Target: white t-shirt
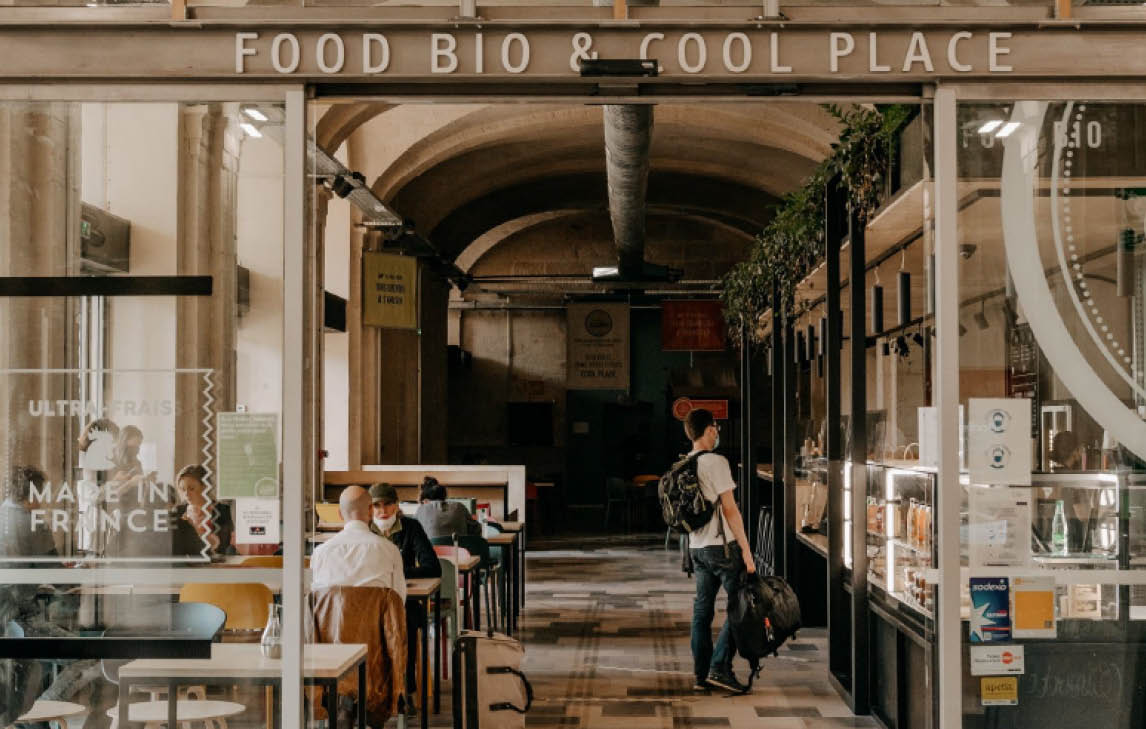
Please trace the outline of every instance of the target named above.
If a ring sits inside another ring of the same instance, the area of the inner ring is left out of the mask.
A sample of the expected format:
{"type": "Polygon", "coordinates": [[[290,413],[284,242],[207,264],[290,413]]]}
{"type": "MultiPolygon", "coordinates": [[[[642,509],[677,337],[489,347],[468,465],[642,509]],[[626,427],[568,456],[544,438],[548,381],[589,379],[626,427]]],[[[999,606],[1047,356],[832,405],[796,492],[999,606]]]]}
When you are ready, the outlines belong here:
{"type": "Polygon", "coordinates": [[[717,501],[715,514],[708,524],[689,534],[689,547],[695,549],[712,546],[723,546],[726,537],[729,544],[735,543],[735,538],[724,521],[723,513],[718,501],[720,495],[737,487],[732,477],[728,461],[724,456],[713,453],[704,453],[697,460],[698,475],[702,493],[709,502],[717,501]],[[724,537],[720,536],[722,525],[724,537]]]}

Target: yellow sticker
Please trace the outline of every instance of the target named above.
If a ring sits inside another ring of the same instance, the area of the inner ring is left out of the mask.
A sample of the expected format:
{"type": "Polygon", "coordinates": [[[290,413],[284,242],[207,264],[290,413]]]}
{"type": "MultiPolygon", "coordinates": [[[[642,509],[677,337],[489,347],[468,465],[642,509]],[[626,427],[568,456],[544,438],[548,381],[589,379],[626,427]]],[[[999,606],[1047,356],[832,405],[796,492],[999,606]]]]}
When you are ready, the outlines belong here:
{"type": "Polygon", "coordinates": [[[1013,676],[1007,677],[985,677],[981,679],[981,703],[985,706],[1018,705],[1018,678],[1013,676]]]}

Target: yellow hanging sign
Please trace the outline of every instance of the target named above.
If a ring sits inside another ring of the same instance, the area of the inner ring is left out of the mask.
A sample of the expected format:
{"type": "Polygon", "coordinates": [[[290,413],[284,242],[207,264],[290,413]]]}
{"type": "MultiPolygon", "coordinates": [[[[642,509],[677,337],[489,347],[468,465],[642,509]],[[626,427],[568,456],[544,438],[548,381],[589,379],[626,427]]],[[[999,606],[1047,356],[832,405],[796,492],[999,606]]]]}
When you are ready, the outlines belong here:
{"type": "Polygon", "coordinates": [[[414,257],[368,252],[363,254],[363,325],[368,326],[401,329],[418,329],[418,261],[414,257]]]}

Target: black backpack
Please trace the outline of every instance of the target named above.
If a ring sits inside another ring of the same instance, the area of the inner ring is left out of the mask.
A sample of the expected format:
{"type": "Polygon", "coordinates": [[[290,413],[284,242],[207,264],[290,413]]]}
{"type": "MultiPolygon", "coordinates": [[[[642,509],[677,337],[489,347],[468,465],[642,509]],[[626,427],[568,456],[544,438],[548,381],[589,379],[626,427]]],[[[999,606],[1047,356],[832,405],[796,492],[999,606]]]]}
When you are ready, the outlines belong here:
{"type": "Polygon", "coordinates": [[[668,527],[681,532],[690,533],[707,525],[715,514],[715,503],[706,499],[701,488],[698,473],[698,458],[708,451],[702,451],[684,457],[675,463],[670,470],[661,477],[658,488],[658,494],[664,521],[668,527]]]}
{"type": "Polygon", "coordinates": [[[749,688],[761,669],[761,660],[769,654],[775,655],[778,649],[789,637],[793,637],[801,626],[800,609],[797,597],[791,587],[782,577],[771,575],[749,574],[745,572],[741,576],[739,587],[729,597],[728,618],[737,652],[748,661],[751,671],[748,682],[749,688]]]}

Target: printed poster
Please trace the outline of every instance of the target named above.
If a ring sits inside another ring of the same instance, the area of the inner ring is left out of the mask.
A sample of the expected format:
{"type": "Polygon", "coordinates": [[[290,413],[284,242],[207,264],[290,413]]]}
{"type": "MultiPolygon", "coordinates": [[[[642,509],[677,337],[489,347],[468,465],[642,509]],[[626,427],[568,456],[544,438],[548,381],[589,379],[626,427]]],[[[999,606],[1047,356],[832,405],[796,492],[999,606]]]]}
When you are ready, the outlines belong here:
{"type": "Polygon", "coordinates": [[[241,498],[235,500],[235,535],[234,540],[236,544],[277,544],[281,541],[280,516],[280,505],[278,499],[241,498]]]}
{"type": "Polygon", "coordinates": [[[567,306],[567,388],[572,389],[591,390],[596,389],[629,390],[629,350],[630,335],[628,303],[579,304],[567,306]]]}
{"type": "Polygon", "coordinates": [[[217,414],[218,461],[216,485],[219,499],[268,499],[277,501],[279,494],[278,483],[279,463],[277,449],[278,415],[274,414],[228,413],[217,414]]]}
{"type": "Polygon", "coordinates": [[[970,486],[969,491],[968,537],[971,566],[1021,566],[1029,564],[1031,557],[1032,509],[1032,494],[1030,488],[999,486],[970,486]]]}
{"type": "Polygon", "coordinates": [[[968,443],[968,464],[972,483],[999,485],[1031,485],[1031,400],[1026,398],[971,398],[969,402],[968,443]]]}
{"type": "Polygon", "coordinates": [[[969,623],[969,635],[971,643],[986,643],[1012,640],[1012,628],[1010,612],[1010,594],[1008,577],[970,577],[971,609],[969,623]]]}
{"type": "Polygon", "coordinates": [[[1057,638],[1055,608],[1055,580],[1053,576],[1039,577],[1016,577],[1012,580],[1013,624],[1013,638],[1057,638]]]}

